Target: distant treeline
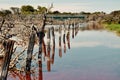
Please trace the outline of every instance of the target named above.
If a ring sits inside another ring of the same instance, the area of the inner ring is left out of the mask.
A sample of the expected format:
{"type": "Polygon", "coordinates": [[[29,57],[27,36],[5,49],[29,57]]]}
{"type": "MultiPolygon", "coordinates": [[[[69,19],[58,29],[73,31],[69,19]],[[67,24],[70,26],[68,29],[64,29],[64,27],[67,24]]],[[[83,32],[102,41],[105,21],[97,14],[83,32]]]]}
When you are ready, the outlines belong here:
{"type": "Polygon", "coordinates": [[[36,15],[34,14],[42,14],[46,12],[49,14],[54,14],[52,15],[57,14],[62,14],[60,15],[69,14],[67,15],[71,14],[69,15],[73,14],[75,15],[76,14],[87,15],[87,21],[98,21],[99,22],[111,24],[111,23],[120,24],[120,10],[114,11],[113,11],[109,14],[104,13],[106,12],[96,12],[92,13],[88,12],[81,12],[77,13],[67,12],[53,11],[49,11],[46,7],[40,6],[38,6],[36,10],[33,6],[29,5],[24,5],[22,6],[20,7],[22,8],[14,7],[10,7],[10,9],[8,10],[0,10],[0,16],[4,17],[5,16],[13,14],[16,15],[17,13],[17,15],[21,14],[25,15],[32,14],[36,15]]]}
{"type": "MultiPolygon", "coordinates": [[[[40,14],[45,13],[48,9],[46,7],[38,6],[36,10],[33,6],[29,5],[24,5],[22,6],[20,7],[22,8],[14,7],[10,7],[10,9],[8,10],[0,10],[0,16],[3,16],[11,14],[26,14],[24,15],[31,14],[40,14]]],[[[46,13],[51,14],[76,14],[74,13],[68,12],[64,12],[62,13],[59,11],[49,11],[46,13]]]]}

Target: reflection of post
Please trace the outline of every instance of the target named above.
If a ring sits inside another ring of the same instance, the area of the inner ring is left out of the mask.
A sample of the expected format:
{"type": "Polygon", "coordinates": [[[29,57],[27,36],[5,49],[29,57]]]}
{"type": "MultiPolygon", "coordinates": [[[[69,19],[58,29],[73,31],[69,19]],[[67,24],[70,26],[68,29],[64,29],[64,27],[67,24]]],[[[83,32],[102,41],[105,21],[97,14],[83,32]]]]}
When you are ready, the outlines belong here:
{"type": "Polygon", "coordinates": [[[31,80],[31,73],[30,72],[26,72],[26,80],[31,80]]]}
{"type": "Polygon", "coordinates": [[[51,67],[50,60],[50,28],[48,28],[47,39],[47,70],[50,71],[51,71],[51,67]]]}
{"type": "Polygon", "coordinates": [[[72,25],[72,38],[74,38],[74,22],[72,25]]]}
{"type": "Polygon", "coordinates": [[[67,42],[69,50],[70,48],[70,34],[71,33],[67,32],[67,37],[66,35],[67,38],[67,42]]]}
{"type": "Polygon", "coordinates": [[[43,38],[42,46],[43,44],[43,49],[44,55],[44,59],[45,61],[46,51],[46,46],[43,38]]]}
{"type": "Polygon", "coordinates": [[[79,29],[79,24],[76,24],[75,29],[75,37],[78,33],[79,29]]]}
{"type": "Polygon", "coordinates": [[[62,57],[62,53],[61,42],[61,25],[59,28],[59,57],[62,57]]]}
{"type": "Polygon", "coordinates": [[[70,50],[70,24],[68,27],[68,31],[66,36],[67,40],[68,47],[70,50]]]}
{"type": "Polygon", "coordinates": [[[66,53],[66,44],[65,37],[66,29],[64,25],[64,30],[63,39],[64,49],[64,53],[66,53]]]}
{"type": "Polygon", "coordinates": [[[39,61],[39,80],[43,80],[42,69],[42,61],[39,61]]]}
{"type": "Polygon", "coordinates": [[[53,41],[52,54],[52,64],[54,64],[54,60],[55,52],[55,36],[54,31],[54,27],[52,27],[52,37],[53,41]]]}
{"type": "MultiPolygon", "coordinates": [[[[17,75],[18,80],[24,80],[25,78],[25,76],[23,76],[23,74],[16,71],[12,71],[10,72],[13,76],[11,77],[16,78],[17,75]]],[[[28,80],[30,79],[25,79],[27,80],[28,80]]]]}

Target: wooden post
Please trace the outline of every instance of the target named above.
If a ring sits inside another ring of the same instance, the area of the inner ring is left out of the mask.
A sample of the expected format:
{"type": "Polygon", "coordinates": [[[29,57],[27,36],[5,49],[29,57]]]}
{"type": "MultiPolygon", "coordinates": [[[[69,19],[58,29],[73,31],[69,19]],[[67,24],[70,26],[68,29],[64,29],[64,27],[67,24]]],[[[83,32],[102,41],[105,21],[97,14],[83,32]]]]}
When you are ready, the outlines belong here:
{"type": "Polygon", "coordinates": [[[75,37],[78,33],[79,31],[79,25],[78,23],[75,27],[75,37]]]}
{"type": "Polygon", "coordinates": [[[39,39],[39,48],[38,57],[39,69],[39,80],[43,80],[42,71],[42,44],[43,46],[45,55],[46,57],[46,48],[43,38],[44,40],[45,33],[44,35],[44,31],[41,31],[37,32],[37,35],[39,39]]]}
{"type": "Polygon", "coordinates": [[[45,35],[43,31],[39,31],[38,33],[37,31],[37,35],[39,39],[39,49],[38,58],[41,62],[42,60],[42,46],[43,38],[45,35]]]}
{"type": "Polygon", "coordinates": [[[31,63],[33,51],[35,42],[35,31],[33,29],[29,39],[29,43],[27,52],[26,65],[26,72],[30,72],[31,63]]]}
{"type": "Polygon", "coordinates": [[[5,49],[5,56],[3,61],[4,61],[2,68],[1,77],[0,75],[0,80],[7,80],[7,76],[9,68],[10,61],[13,51],[13,49],[15,41],[11,40],[7,40],[9,41],[5,41],[4,40],[3,45],[5,49]]]}
{"type": "Polygon", "coordinates": [[[46,13],[44,13],[43,16],[43,23],[42,30],[44,30],[46,23],[46,13]]]}

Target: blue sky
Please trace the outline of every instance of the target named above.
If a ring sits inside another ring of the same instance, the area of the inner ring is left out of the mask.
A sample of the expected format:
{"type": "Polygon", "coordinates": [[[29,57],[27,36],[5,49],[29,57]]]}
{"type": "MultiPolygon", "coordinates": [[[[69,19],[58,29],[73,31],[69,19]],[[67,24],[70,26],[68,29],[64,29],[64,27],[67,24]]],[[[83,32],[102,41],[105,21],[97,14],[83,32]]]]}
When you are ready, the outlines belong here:
{"type": "Polygon", "coordinates": [[[54,4],[54,8],[51,10],[58,10],[62,12],[66,11],[67,12],[82,12],[80,11],[90,12],[103,11],[108,13],[115,10],[120,10],[120,0],[0,0],[0,9],[7,9],[12,6],[15,7],[20,7],[22,5],[31,5],[35,7],[36,9],[38,5],[44,6],[48,7],[52,2],[54,4]]]}

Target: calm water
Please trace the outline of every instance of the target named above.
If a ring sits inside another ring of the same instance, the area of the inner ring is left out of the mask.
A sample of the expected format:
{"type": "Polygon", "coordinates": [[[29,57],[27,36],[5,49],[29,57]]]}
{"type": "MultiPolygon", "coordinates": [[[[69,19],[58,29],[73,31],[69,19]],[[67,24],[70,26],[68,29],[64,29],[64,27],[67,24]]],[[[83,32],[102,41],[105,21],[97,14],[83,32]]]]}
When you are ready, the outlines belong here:
{"type": "Polygon", "coordinates": [[[79,31],[79,34],[73,39],[71,39],[71,48],[69,51],[67,48],[67,53],[62,55],[64,56],[61,58],[58,57],[58,51],[56,50],[55,64],[52,67],[52,71],[50,72],[43,72],[44,76],[44,80],[119,80],[120,78],[120,57],[120,38],[118,37],[114,34],[110,32],[104,31],[82,31],[84,32],[79,31]]]}
{"type": "MultiPolygon", "coordinates": [[[[70,49],[68,48],[67,39],[65,45],[63,43],[63,37],[64,31],[62,31],[61,36],[61,47],[60,49],[59,42],[59,33],[57,32],[55,32],[55,40],[56,46],[55,44],[54,64],[51,64],[51,70],[49,73],[47,70],[47,65],[43,58],[42,69],[42,78],[39,78],[40,76],[37,68],[38,68],[38,63],[33,60],[32,67],[31,69],[33,70],[37,69],[34,73],[31,74],[32,77],[30,78],[33,80],[38,80],[38,77],[39,79],[40,80],[120,80],[120,37],[116,36],[114,33],[103,30],[87,30],[83,31],[79,30],[78,34],[72,38],[72,30],[70,30],[70,49]],[[66,47],[66,53],[64,53],[64,46],[67,46],[66,47]],[[62,52],[60,54],[59,52],[61,48],[62,52]]],[[[9,72],[8,79],[9,80],[21,80],[24,78],[25,80],[25,74],[22,74],[22,76],[16,72],[16,73],[13,74],[13,72],[9,72]],[[19,76],[24,77],[20,79],[21,78],[19,76]]],[[[35,46],[35,53],[37,49],[35,46]]],[[[47,41],[45,36],[45,42],[47,41]]],[[[52,40],[51,42],[51,47],[52,45],[52,40]]],[[[51,52],[51,57],[52,55],[52,50],[51,52]]],[[[18,66],[19,68],[19,65],[18,66]]]]}

